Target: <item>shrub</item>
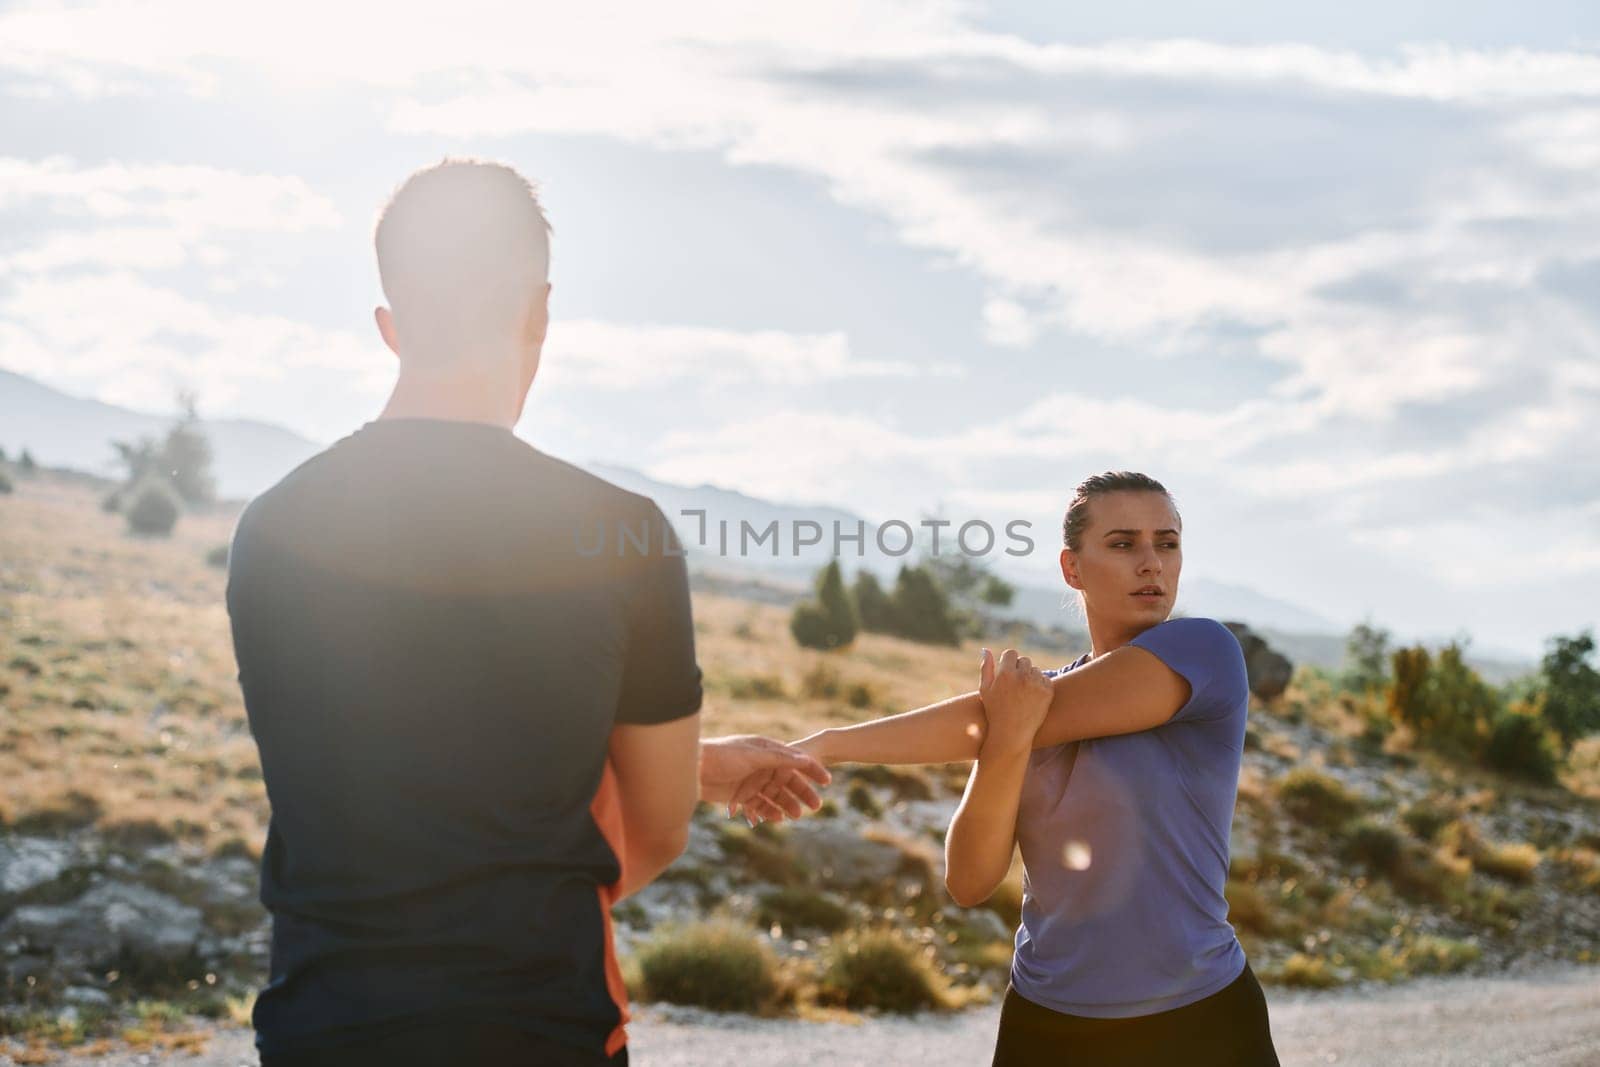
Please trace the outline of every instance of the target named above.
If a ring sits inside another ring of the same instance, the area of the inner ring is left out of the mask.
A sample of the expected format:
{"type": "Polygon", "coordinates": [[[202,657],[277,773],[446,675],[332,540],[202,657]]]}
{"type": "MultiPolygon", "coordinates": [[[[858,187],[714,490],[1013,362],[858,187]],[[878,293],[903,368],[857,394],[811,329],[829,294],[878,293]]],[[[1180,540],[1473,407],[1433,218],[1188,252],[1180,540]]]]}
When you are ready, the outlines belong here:
{"type": "Polygon", "coordinates": [[[1310,768],[1301,768],[1288,772],[1277,784],[1277,790],[1284,809],[1293,817],[1302,823],[1327,829],[1337,828],[1360,812],[1362,805],[1359,798],[1350,793],[1338,779],[1310,768]]]}
{"type": "Polygon", "coordinates": [[[781,699],[785,697],[786,693],[782,680],[774,675],[732,676],[727,683],[729,695],[737,699],[764,700],[781,699]]]}
{"type": "Polygon", "coordinates": [[[803,675],[801,681],[801,691],[805,697],[816,699],[832,699],[840,694],[842,682],[838,671],[826,662],[820,660],[803,675]]]}
{"type": "Polygon", "coordinates": [[[829,649],[847,646],[853,641],[859,628],[859,621],[856,610],[845,589],[838,561],[833,560],[819,572],[816,582],[816,599],[798,604],[791,617],[791,633],[802,647],[829,649]]]}
{"type": "Polygon", "coordinates": [[[755,932],[725,921],[711,921],[664,929],[639,951],[637,960],[645,998],[718,1010],[756,1012],[773,1000],[779,989],[776,960],[770,950],[755,932]]]}
{"type": "Polygon", "coordinates": [[[1330,970],[1325,960],[1297,952],[1287,959],[1274,977],[1282,984],[1289,986],[1311,988],[1329,988],[1340,984],[1340,978],[1330,970]]]}
{"type": "Polygon", "coordinates": [[[1392,873],[1398,866],[1402,853],[1402,842],[1398,833],[1390,826],[1368,819],[1360,819],[1350,827],[1341,850],[1344,858],[1363,864],[1375,872],[1387,875],[1392,873]]]}
{"type": "Polygon", "coordinates": [[[846,701],[852,708],[861,709],[871,707],[875,699],[874,691],[869,684],[857,682],[850,685],[846,691],[846,701]]]}
{"type": "Polygon", "coordinates": [[[1412,834],[1423,841],[1433,841],[1452,818],[1451,813],[1426,801],[1420,801],[1409,806],[1401,815],[1401,820],[1412,834]]]}
{"type": "Polygon", "coordinates": [[[1476,868],[1486,874],[1515,884],[1526,884],[1532,881],[1541,858],[1539,850],[1533,845],[1526,843],[1483,844],[1472,858],[1476,868]]]}
{"type": "Polygon", "coordinates": [[[921,948],[888,931],[873,930],[836,942],[826,954],[820,988],[825,998],[854,1009],[873,1008],[894,1012],[913,1012],[927,1009],[944,1010],[951,1006],[948,988],[921,948]]]}
{"type": "Polygon", "coordinates": [[[1541,784],[1555,784],[1559,755],[1545,725],[1536,716],[1507,710],[1496,719],[1484,751],[1483,762],[1491,768],[1541,784]]]}
{"type": "Polygon", "coordinates": [[[209,550],[206,556],[207,565],[223,569],[228,567],[230,552],[230,544],[224,543],[216,546],[209,550]]]}
{"type": "Polygon", "coordinates": [[[3,470],[0,470],[0,495],[8,495],[14,492],[14,488],[13,483],[3,470]]]}
{"type": "Polygon", "coordinates": [[[16,819],[13,827],[18,833],[48,835],[70,831],[94,824],[103,813],[102,805],[94,796],[75,790],[70,790],[64,794],[50,799],[44,804],[16,819]]]}
{"type": "Polygon", "coordinates": [[[1225,895],[1229,905],[1228,920],[1233,926],[1270,937],[1278,927],[1270,906],[1258,886],[1231,878],[1225,885],[1225,895]]]}
{"type": "Polygon", "coordinates": [[[846,928],[851,922],[851,912],[846,906],[828,894],[800,887],[783,888],[764,894],[758,902],[757,921],[762,926],[778,925],[787,929],[796,928],[835,933],[846,928]]]}
{"type": "Polygon", "coordinates": [[[847,793],[847,801],[852,809],[870,818],[879,818],[882,814],[882,810],[871,790],[864,782],[854,780],[851,784],[847,793]]]}
{"type": "Polygon", "coordinates": [[[166,536],[170,534],[179,516],[179,504],[176,495],[170,488],[155,480],[150,480],[134,491],[133,501],[127,512],[127,519],[130,531],[137,534],[149,536],[166,536]]]}
{"type": "Polygon", "coordinates": [[[101,500],[101,511],[108,514],[120,512],[123,502],[121,490],[112,490],[101,500]]]}

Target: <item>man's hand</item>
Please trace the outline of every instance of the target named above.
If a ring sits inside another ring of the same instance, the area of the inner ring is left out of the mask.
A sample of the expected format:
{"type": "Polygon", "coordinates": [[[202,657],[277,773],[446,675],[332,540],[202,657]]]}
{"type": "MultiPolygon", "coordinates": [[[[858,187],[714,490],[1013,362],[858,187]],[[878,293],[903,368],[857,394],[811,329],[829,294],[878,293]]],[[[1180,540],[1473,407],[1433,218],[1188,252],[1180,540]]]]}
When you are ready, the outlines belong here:
{"type": "Polygon", "coordinates": [[[807,806],[814,812],[822,803],[813,783],[826,786],[831,780],[831,774],[819,761],[802,751],[769,738],[752,734],[702,740],[700,747],[699,774],[700,798],[708,802],[729,804],[729,817],[736,813],[735,793],[742,794],[741,800],[754,794],[767,818],[780,811],[794,818],[800,817],[807,806]]]}
{"type": "Polygon", "coordinates": [[[991,651],[985,647],[981,663],[979,692],[983,703],[988,727],[982,742],[980,756],[1031,751],[1034,737],[1049,711],[1053,695],[1052,683],[1027,657],[1018,655],[1014,649],[1004,650],[997,667],[991,651]]]}

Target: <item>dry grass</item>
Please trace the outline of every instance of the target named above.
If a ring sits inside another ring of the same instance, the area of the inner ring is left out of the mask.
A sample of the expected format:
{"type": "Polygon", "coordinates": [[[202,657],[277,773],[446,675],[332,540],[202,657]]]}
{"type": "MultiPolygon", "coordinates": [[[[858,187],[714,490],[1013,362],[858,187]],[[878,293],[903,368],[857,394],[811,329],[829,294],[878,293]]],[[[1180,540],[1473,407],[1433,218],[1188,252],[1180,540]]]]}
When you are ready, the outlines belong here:
{"type": "MultiPolygon", "coordinates": [[[[267,826],[267,802],[237,683],[223,596],[226,572],[207,563],[207,554],[229,538],[235,517],[230,511],[184,516],[170,540],[129,537],[121,517],[100,511],[97,490],[44,477],[23,482],[0,502],[0,739],[1,821],[45,832],[92,824],[128,848],[179,839],[225,853],[256,854],[267,826]]],[[[932,702],[976,686],[978,649],[922,646],[879,635],[862,635],[850,649],[824,654],[795,646],[784,609],[711,595],[696,595],[697,649],[709,685],[703,725],[707,733],[758,732],[784,739],[932,702]]],[[[1024,648],[1043,664],[1067,657],[1024,648]]]]}

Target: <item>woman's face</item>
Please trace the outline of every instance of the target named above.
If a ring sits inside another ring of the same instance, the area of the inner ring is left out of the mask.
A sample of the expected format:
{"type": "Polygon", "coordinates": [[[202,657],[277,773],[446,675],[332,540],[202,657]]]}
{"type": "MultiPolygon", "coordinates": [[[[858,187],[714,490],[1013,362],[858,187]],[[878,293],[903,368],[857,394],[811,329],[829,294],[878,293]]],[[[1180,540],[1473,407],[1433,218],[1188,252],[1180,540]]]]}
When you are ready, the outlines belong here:
{"type": "Polygon", "coordinates": [[[1180,523],[1166,494],[1153,491],[1115,491],[1092,498],[1088,506],[1090,518],[1078,551],[1063,549],[1060,562],[1067,584],[1083,593],[1086,613],[1109,624],[1139,629],[1166,620],[1175,604],[1182,561],[1180,523]],[[1157,595],[1139,595],[1150,586],[1160,590],[1157,595]]]}

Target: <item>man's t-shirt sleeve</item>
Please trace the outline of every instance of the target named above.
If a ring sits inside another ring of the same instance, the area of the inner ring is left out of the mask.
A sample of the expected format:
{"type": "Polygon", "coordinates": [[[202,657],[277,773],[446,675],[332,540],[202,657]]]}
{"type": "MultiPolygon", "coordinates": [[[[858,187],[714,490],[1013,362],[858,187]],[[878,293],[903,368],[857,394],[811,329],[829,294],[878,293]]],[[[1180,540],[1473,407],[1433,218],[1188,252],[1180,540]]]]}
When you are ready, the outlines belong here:
{"type": "Polygon", "coordinates": [[[1190,683],[1192,695],[1168,722],[1219,720],[1247,705],[1248,684],[1242,650],[1232,632],[1215,620],[1207,618],[1181,618],[1168,620],[1135,636],[1129,644],[1149,650],[1190,683]]]}
{"type": "Polygon", "coordinates": [[[670,721],[697,712],[702,704],[702,675],[696,661],[687,568],[679,540],[663,536],[671,528],[663,514],[652,504],[649,514],[650,541],[647,550],[637,552],[626,568],[633,587],[629,590],[627,633],[616,722],[645,725],[670,721]]]}

